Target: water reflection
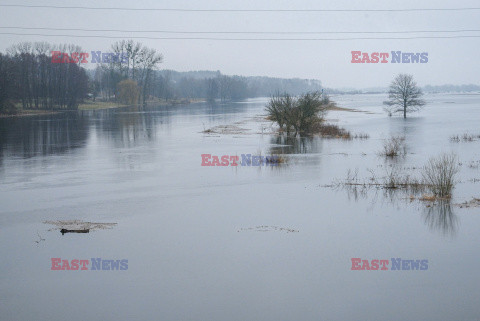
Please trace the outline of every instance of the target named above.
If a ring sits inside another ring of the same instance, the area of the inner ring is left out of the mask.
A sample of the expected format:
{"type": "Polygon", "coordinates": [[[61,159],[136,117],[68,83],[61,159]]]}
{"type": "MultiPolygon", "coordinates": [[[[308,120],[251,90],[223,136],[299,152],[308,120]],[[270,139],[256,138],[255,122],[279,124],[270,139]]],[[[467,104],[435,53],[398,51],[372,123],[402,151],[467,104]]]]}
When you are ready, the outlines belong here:
{"type": "Polygon", "coordinates": [[[160,125],[169,128],[171,122],[167,112],[153,114],[144,107],[133,107],[112,112],[104,110],[94,112],[92,119],[94,124],[93,128],[99,138],[112,142],[115,147],[126,148],[130,148],[145,142],[150,142],[156,139],[156,128],[160,125]]]}
{"type": "Polygon", "coordinates": [[[425,224],[433,231],[437,231],[441,232],[445,236],[455,236],[458,228],[459,220],[456,214],[455,214],[449,201],[440,201],[432,205],[426,207],[423,211],[423,216],[425,224]]]}
{"type": "Polygon", "coordinates": [[[143,106],[98,110],[82,111],[30,117],[10,118],[0,119],[0,166],[2,166],[5,156],[28,158],[36,156],[45,156],[65,153],[73,149],[84,147],[89,143],[89,139],[94,138],[106,142],[114,147],[125,148],[131,148],[153,142],[162,137],[162,133],[170,132],[173,128],[182,130],[190,130],[183,125],[198,122],[198,117],[205,121],[205,125],[221,122],[231,122],[235,115],[244,114],[250,108],[257,108],[260,103],[199,103],[188,105],[164,106],[143,106]]]}
{"type": "Polygon", "coordinates": [[[14,119],[0,119],[0,150],[3,155],[22,157],[27,158],[39,155],[49,155],[53,154],[64,153],[72,149],[84,146],[88,136],[88,118],[80,114],[74,113],[66,113],[57,115],[51,115],[47,117],[34,117],[14,119]]]}
{"type": "Polygon", "coordinates": [[[401,117],[392,117],[389,122],[391,135],[396,136],[418,138],[419,134],[423,127],[424,120],[422,117],[414,116],[410,116],[405,119],[401,117]]]}
{"type": "Polygon", "coordinates": [[[270,148],[270,154],[299,154],[316,153],[320,153],[322,149],[322,140],[317,137],[289,137],[285,135],[276,135],[271,137],[270,143],[274,146],[270,148]]]}
{"type": "MultiPolygon", "coordinates": [[[[369,200],[370,210],[378,203],[382,204],[386,203],[392,206],[396,206],[403,209],[409,203],[418,201],[416,197],[407,190],[396,188],[387,188],[366,183],[360,183],[350,182],[347,184],[339,184],[330,186],[336,190],[340,190],[346,194],[349,201],[369,200]]],[[[445,236],[454,237],[458,229],[459,219],[455,213],[450,202],[446,200],[438,200],[434,202],[421,203],[424,222],[432,231],[439,231],[445,236]]]]}

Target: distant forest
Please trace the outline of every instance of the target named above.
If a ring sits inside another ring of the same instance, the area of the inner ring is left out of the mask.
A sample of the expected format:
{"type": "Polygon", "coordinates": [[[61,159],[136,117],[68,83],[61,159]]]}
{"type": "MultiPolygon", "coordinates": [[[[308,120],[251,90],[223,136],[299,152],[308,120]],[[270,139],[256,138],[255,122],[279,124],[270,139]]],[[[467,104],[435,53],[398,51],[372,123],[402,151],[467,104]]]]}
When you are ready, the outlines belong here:
{"type": "Polygon", "coordinates": [[[463,85],[454,85],[448,84],[446,85],[439,85],[435,86],[429,85],[422,87],[422,90],[426,92],[434,93],[439,92],[437,93],[444,92],[480,92],[480,86],[478,85],[471,84],[463,85]]]}
{"type": "MultiPolygon", "coordinates": [[[[473,84],[468,84],[458,85],[447,84],[443,85],[426,85],[420,88],[427,93],[445,93],[454,92],[458,93],[465,92],[480,92],[480,86],[473,84]]],[[[388,87],[371,87],[369,88],[359,89],[349,88],[337,89],[325,88],[325,92],[329,94],[374,94],[387,93],[389,89],[388,87]]]]}
{"type": "MultiPolygon", "coordinates": [[[[113,43],[109,51],[112,56],[128,56],[127,60],[114,59],[98,62],[90,61],[89,66],[95,65],[95,69],[86,69],[80,53],[88,54],[81,47],[74,45],[53,45],[45,42],[21,43],[12,46],[4,53],[0,53],[0,114],[14,114],[18,109],[75,110],[79,104],[87,100],[92,101],[100,100],[121,103],[123,99],[140,104],[159,100],[172,101],[197,99],[230,101],[256,97],[268,97],[278,93],[288,93],[293,96],[322,89],[322,81],[311,79],[289,79],[262,77],[227,76],[218,71],[201,71],[179,72],[171,70],[159,70],[164,57],[155,50],[132,40],[124,40],[113,43]],[[57,58],[53,52],[62,53],[57,58]]],[[[463,92],[480,91],[480,85],[444,85],[442,86],[424,86],[424,92],[463,92]]],[[[325,88],[326,94],[359,94],[369,92],[386,92],[386,88],[379,87],[372,90],[338,90],[325,88]]],[[[92,59],[95,52],[91,52],[92,59]]]]}
{"type": "MultiPolygon", "coordinates": [[[[192,99],[220,100],[224,101],[233,100],[238,100],[256,97],[268,97],[278,92],[287,92],[291,94],[296,95],[309,91],[321,90],[321,82],[318,80],[296,79],[288,79],[265,77],[254,77],[232,76],[223,75],[220,71],[198,71],[180,72],[172,70],[154,70],[151,75],[151,79],[147,90],[148,98],[158,98],[167,100],[187,98],[192,99]]],[[[104,66],[100,66],[93,70],[88,70],[87,73],[98,89],[97,94],[104,99],[111,99],[115,89],[115,81],[111,82],[109,71],[104,66]]]]}

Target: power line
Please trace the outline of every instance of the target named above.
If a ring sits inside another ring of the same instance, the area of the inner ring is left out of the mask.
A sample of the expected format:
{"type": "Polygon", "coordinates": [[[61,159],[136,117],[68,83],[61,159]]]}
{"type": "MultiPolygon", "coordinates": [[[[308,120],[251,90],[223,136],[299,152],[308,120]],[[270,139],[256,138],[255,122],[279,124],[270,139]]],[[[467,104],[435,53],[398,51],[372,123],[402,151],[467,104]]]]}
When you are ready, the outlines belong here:
{"type": "Polygon", "coordinates": [[[60,28],[38,27],[14,27],[0,26],[0,29],[9,29],[32,30],[71,31],[94,32],[119,32],[142,33],[156,33],[179,34],[391,34],[428,33],[450,33],[473,32],[480,32],[480,29],[470,29],[448,30],[429,30],[395,31],[183,31],[161,30],[136,30],[114,29],[94,29],[72,28],[60,28]]]}
{"type": "Polygon", "coordinates": [[[0,32],[0,34],[8,35],[31,36],[61,37],[91,38],[121,39],[129,38],[136,39],[165,40],[202,40],[225,41],[331,41],[354,40],[396,40],[419,39],[444,39],[467,38],[480,38],[480,35],[469,35],[447,36],[424,36],[402,37],[389,38],[383,37],[366,37],[344,38],[229,38],[207,37],[157,37],[135,36],[131,37],[119,36],[87,35],[51,34],[25,33],[18,33],[0,32]]]}
{"type": "Polygon", "coordinates": [[[454,8],[418,8],[396,9],[195,9],[173,8],[143,8],[121,7],[102,7],[80,6],[66,6],[44,5],[5,4],[0,4],[0,7],[38,8],[55,9],[69,9],[92,10],[111,10],[134,11],[153,11],[176,12],[411,12],[434,11],[461,11],[480,10],[480,7],[454,8]]]}

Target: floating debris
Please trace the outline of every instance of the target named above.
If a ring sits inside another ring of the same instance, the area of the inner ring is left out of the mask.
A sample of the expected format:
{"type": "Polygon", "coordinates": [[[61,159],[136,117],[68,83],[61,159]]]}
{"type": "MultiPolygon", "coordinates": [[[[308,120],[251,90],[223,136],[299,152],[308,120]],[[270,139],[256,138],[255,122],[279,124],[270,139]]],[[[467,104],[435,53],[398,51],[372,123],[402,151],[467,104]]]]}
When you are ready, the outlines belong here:
{"type": "Polygon", "coordinates": [[[62,234],[63,235],[66,233],[89,233],[89,229],[74,230],[62,229],[60,231],[62,234]]]}
{"type": "Polygon", "coordinates": [[[56,226],[48,231],[55,230],[60,230],[61,234],[70,233],[88,233],[92,230],[109,229],[113,228],[118,223],[104,223],[86,222],[79,220],[67,220],[63,221],[60,220],[56,221],[44,221],[44,223],[56,226]]]}
{"type": "Polygon", "coordinates": [[[297,233],[300,231],[292,229],[274,226],[255,226],[257,227],[242,228],[236,232],[245,231],[265,232],[274,231],[281,231],[289,233],[297,233]]]}
{"type": "Polygon", "coordinates": [[[211,134],[246,134],[250,129],[241,128],[237,126],[233,125],[220,125],[203,131],[202,133],[211,134]]]}

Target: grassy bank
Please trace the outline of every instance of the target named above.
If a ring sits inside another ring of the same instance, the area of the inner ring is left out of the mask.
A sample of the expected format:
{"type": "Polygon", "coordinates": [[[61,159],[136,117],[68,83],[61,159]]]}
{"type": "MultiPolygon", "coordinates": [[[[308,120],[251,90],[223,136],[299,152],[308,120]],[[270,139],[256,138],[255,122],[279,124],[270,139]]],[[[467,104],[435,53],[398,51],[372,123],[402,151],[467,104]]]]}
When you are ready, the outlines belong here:
{"type": "Polygon", "coordinates": [[[105,109],[122,107],[126,107],[129,105],[120,104],[115,102],[95,101],[96,102],[90,101],[86,101],[78,105],[78,110],[90,110],[105,109]]]}
{"type": "MultiPolygon", "coordinates": [[[[124,107],[128,107],[133,105],[129,105],[121,104],[116,102],[92,101],[86,101],[78,106],[78,110],[91,110],[104,109],[124,107]]],[[[160,100],[153,100],[147,101],[147,105],[154,106],[168,106],[184,104],[188,104],[202,102],[206,100],[200,99],[190,99],[182,98],[184,99],[160,100]]]]}
{"type": "MultiPolygon", "coordinates": [[[[98,110],[114,108],[127,107],[132,105],[121,104],[116,102],[108,101],[94,101],[88,100],[78,105],[78,110],[98,110]]],[[[57,114],[68,110],[49,110],[27,109],[23,110],[20,104],[16,105],[17,110],[16,114],[0,114],[0,118],[20,117],[41,115],[57,114]]],[[[169,106],[204,102],[204,99],[173,99],[171,100],[155,100],[147,101],[147,104],[151,106],[169,106]]]]}
{"type": "Polygon", "coordinates": [[[15,114],[12,115],[8,114],[0,114],[0,118],[23,117],[33,116],[40,115],[50,115],[59,113],[62,111],[42,110],[34,110],[26,109],[24,110],[20,110],[15,114]]]}

